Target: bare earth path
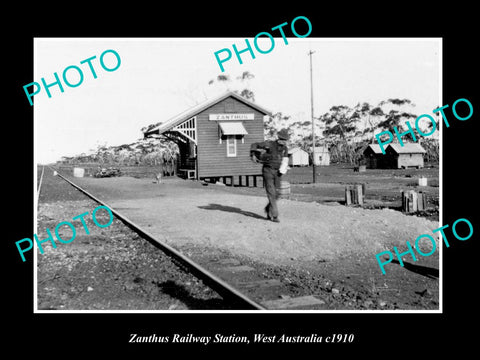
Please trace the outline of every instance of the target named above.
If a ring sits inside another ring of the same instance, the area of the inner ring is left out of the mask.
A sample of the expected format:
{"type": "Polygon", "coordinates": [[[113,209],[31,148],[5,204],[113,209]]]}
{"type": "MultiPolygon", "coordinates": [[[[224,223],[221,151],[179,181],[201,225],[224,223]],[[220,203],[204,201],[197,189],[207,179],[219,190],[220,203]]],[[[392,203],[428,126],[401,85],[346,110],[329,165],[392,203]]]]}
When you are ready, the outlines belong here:
{"type": "MultiPolygon", "coordinates": [[[[375,257],[377,253],[386,250],[392,251],[395,245],[402,252],[406,250],[405,241],[412,243],[420,234],[428,234],[440,225],[423,218],[405,215],[394,210],[368,210],[337,205],[327,205],[286,200],[280,200],[281,223],[265,221],[263,209],[266,203],[265,197],[242,195],[221,191],[215,185],[203,186],[199,183],[177,179],[166,180],[160,184],[154,184],[151,180],[122,177],[101,179],[89,178],[73,178],[75,182],[147,230],[175,247],[187,252],[191,249],[216,249],[260,263],[306,270],[310,274],[320,273],[338,284],[343,284],[358,290],[369,291],[373,300],[382,303],[393,302],[401,309],[438,309],[439,269],[439,259],[438,250],[430,257],[419,257],[415,263],[409,254],[405,256],[406,268],[394,263],[386,266],[387,275],[382,275],[375,257]]],[[[431,244],[422,244],[422,249],[426,254],[431,250],[431,244]]]]}

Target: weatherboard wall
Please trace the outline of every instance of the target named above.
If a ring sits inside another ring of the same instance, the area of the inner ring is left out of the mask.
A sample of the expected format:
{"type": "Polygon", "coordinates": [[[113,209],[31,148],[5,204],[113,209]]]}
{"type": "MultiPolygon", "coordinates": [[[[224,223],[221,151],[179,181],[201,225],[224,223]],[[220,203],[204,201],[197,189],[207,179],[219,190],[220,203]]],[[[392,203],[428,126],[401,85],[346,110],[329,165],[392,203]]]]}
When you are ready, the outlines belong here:
{"type": "Polygon", "coordinates": [[[423,154],[419,153],[410,153],[408,154],[399,154],[397,160],[397,168],[404,168],[413,167],[422,168],[424,167],[424,163],[423,154]]]}
{"type": "Polygon", "coordinates": [[[228,97],[223,100],[215,104],[196,115],[197,123],[197,178],[246,175],[257,175],[261,174],[261,165],[253,163],[250,158],[250,147],[252,143],[264,141],[264,114],[256,109],[232,97],[228,97]],[[242,144],[242,136],[237,136],[237,156],[233,157],[228,157],[226,140],[219,141],[220,135],[218,121],[209,120],[209,114],[223,114],[225,113],[237,114],[254,113],[254,119],[241,121],[248,134],[244,136],[244,141],[242,144]]]}

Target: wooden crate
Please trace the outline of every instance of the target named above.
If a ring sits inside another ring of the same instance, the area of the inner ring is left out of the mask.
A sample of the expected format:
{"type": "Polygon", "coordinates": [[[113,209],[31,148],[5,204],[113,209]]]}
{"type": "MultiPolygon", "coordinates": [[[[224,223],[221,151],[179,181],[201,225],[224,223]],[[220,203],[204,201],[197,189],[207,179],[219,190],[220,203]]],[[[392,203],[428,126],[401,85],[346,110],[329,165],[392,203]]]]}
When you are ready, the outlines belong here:
{"type": "Polygon", "coordinates": [[[426,194],[421,191],[417,193],[417,192],[413,190],[407,191],[402,191],[402,211],[408,213],[412,213],[414,212],[426,210],[427,208],[426,194]]]}
{"type": "Polygon", "coordinates": [[[352,205],[363,205],[364,201],[365,191],[365,184],[356,184],[352,185],[347,185],[345,189],[345,203],[347,206],[352,205]]]}

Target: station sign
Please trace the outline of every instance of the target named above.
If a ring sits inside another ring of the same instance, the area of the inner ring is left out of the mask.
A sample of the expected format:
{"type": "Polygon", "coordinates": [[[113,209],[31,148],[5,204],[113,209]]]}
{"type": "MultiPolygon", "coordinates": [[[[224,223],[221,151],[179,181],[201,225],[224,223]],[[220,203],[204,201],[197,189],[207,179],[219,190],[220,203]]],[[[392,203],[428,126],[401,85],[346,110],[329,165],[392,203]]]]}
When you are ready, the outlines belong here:
{"type": "Polygon", "coordinates": [[[231,121],[254,120],[254,113],[219,113],[217,114],[209,114],[209,120],[214,121],[231,121]]]}

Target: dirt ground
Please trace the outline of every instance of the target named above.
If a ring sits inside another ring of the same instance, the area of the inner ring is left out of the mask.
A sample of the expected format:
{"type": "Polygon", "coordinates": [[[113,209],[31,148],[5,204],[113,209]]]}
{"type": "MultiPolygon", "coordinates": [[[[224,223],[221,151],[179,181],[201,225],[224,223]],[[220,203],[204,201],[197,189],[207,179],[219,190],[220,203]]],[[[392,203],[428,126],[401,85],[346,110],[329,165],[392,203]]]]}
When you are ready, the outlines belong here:
{"type": "MultiPolygon", "coordinates": [[[[37,231],[39,239],[47,238],[46,227],[53,232],[57,224],[63,221],[72,221],[77,231],[75,239],[71,243],[63,244],[56,240],[57,248],[53,249],[50,242],[43,243],[44,252],[43,256],[37,249],[37,310],[177,310],[200,309],[228,309],[228,306],[221,297],[193,276],[181,270],[167,257],[153,246],[116,219],[106,228],[97,227],[91,217],[92,211],[99,205],[58,177],[53,177],[51,171],[46,168],[39,199],[37,231]],[[90,214],[83,218],[90,234],[86,234],[81,223],[70,219],[86,212],[90,214]]],[[[73,234],[68,226],[61,226],[58,231],[60,236],[67,241],[73,234]]],[[[97,216],[98,223],[107,224],[110,215],[98,211],[97,216]]]]}
{"type": "MultiPolygon", "coordinates": [[[[439,221],[439,171],[438,164],[427,164],[425,168],[419,169],[369,169],[365,172],[354,172],[352,165],[336,164],[329,166],[316,166],[316,184],[312,184],[312,167],[295,167],[290,169],[282,179],[291,183],[291,192],[290,199],[307,202],[332,203],[344,204],[345,194],[345,185],[358,183],[365,184],[366,191],[364,208],[389,208],[397,210],[401,210],[401,196],[402,190],[415,190],[424,192],[427,198],[428,210],[419,215],[427,218],[439,221]],[[418,187],[418,181],[419,177],[426,177],[428,186],[418,187]]],[[[125,176],[141,179],[143,178],[153,180],[160,169],[154,166],[121,166],[120,169],[125,176]]],[[[248,187],[228,186],[217,190],[233,193],[248,195],[265,196],[261,178],[258,178],[258,188],[248,187]]],[[[91,177],[98,169],[98,164],[83,164],[77,166],[85,168],[85,177],[91,177]]],[[[59,170],[67,174],[72,174],[73,165],[59,165],[59,170]]],[[[235,186],[239,179],[235,178],[235,186]]]]}
{"type": "MultiPolygon", "coordinates": [[[[439,308],[439,251],[428,257],[419,257],[415,263],[409,254],[404,257],[405,268],[394,261],[386,266],[386,275],[382,275],[375,256],[379,251],[392,250],[395,245],[401,252],[406,250],[405,241],[412,243],[420,234],[428,234],[440,225],[430,217],[407,216],[390,208],[378,209],[372,189],[385,186],[381,180],[386,174],[363,179],[369,183],[371,209],[342,206],[341,197],[334,192],[344,189],[344,185],[336,183],[296,184],[307,193],[319,189],[317,196],[330,187],[331,198],[322,202],[314,201],[280,200],[281,223],[277,224],[265,220],[263,212],[266,200],[262,189],[227,187],[173,178],[156,185],[151,178],[124,177],[99,179],[88,177],[74,179],[77,183],[144,228],[199,262],[207,263],[213,259],[229,257],[239,259],[244,264],[249,264],[279,279],[299,294],[316,294],[327,302],[329,309],[384,309],[431,310],[439,308]]],[[[398,187],[415,186],[415,178],[403,172],[398,187]]],[[[434,195],[436,186],[426,190],[432,192],[431,201],[437,201],[434,195]]],[[[429,252],[431,248],[429,244],[422,244],[422,251],[429,252]]],[[[393,196],[391,203],[399,202],[393,196]]],[[[344,177],[346,183],[352,180],[344,177]]],[[[434,179],[429,183],[435,185],[434,179]]]]}

